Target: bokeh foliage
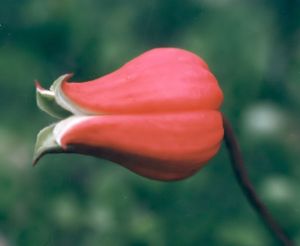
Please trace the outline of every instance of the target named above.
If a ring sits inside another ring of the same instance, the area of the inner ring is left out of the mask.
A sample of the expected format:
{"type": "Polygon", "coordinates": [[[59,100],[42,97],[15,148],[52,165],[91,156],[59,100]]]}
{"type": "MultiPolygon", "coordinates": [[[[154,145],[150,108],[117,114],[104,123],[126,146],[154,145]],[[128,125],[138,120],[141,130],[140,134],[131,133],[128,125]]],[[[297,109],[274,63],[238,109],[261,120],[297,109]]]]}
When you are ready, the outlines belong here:
{"type": "Polygon", "coordinates": [[[130,59],[148,49],[160,46],[177,46],[193,51],[205,59],[217,77],[224,91],[225,99],[222,110],[231,119],[239,138],[250,175],[260,195],[291,237],[300,243],[300,95],[300,4],[298,0],[141,0],[88,0],[84,1],[58,0],[1,0],[0,15],[0,240],[0,246],[17,245],[27,246],[42,245],[129,245],[133,246],[156,245],[268,246],[276,244],[250,206],[234,180],[225,148],[199,173],[188,180],[172,183],[156,182],[139,177],[118,166],[103,160],[73,155],[46,156],[36,168],[31,167],[31,156],[37,131],[54,121],[36,108],[33,81],[38,78],[46,88],[59,75],[71,71],[75,73],[74,81],[84,81],[111,72],[130,59]]]}

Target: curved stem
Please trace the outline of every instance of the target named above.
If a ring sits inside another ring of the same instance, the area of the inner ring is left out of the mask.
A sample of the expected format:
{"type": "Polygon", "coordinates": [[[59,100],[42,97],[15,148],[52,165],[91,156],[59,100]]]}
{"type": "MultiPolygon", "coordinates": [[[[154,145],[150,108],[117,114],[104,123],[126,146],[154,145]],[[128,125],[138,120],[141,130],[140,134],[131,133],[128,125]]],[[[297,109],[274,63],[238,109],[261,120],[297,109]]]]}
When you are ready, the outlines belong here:
{"type": "Polygon", "coordinates": [[[261,200],[259,198],[249,178],[247,171],[246,171],[241,151],[233,130],[228,120],[227,120],[223,114],[224,136],[224,140],[229,153],[233,170],[238,183],[249,202],[256,211],[260,216],[263,221],[273,235],[282,245],[287,246],[293,246],[294,244],[288,237],[278,223],[277,223],[261,200]]]}

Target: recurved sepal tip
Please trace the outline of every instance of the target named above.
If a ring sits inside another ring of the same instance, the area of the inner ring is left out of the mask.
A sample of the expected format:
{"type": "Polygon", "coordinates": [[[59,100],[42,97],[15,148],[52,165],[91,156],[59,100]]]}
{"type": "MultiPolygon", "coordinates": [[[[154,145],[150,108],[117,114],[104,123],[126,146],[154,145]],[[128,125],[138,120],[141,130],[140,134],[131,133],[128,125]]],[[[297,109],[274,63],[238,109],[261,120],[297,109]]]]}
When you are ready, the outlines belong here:
{"type": "MultiPolygon", "coordinates": [[[[50,90],[45,89],[40,85],[39,81],[35,81],[36,93],[36,99],[38,107],[43,111],[52,116],[56,118],[64,118],[70,116],[71,114],[69,111],[64,108],[57,102],[56,97],[54,91],[50,89],[50,90]]],[[[59,77],[63,80],[67,75],[59,77]]]]}
{"type": "Polygon", "coordinates": [[[65,151],[57,144],[57,143],[54,136],[53,131],[55,124],[53,124],[43,129],[39,132],[37,136],[36,143],[34,151],[33,160],[32,162],[34,167],[41,158],[43,156],[48,153],[60,153],[65,151]]]}

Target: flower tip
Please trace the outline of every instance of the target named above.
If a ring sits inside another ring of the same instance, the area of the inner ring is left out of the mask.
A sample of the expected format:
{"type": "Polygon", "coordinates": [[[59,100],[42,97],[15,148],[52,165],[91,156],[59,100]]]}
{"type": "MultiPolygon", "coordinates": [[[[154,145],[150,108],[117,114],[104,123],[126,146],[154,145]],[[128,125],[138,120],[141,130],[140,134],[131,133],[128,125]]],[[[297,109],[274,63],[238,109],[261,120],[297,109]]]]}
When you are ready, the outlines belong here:
{"type": "Polygon", "coordinates": [[[32,164],[35,166],[41,158],[43,156],[46,154],[51,153],[58,153],[62,152],[62,150],[60,146],[56,143],[54,133],[53,135],[53,130],[55,126],[55,124],[53,124],[43,129],[38,133],[37,137],[34,151],[32,164]]]}
{"type": "Polygon", "coordinates": [[[43,154],[38,154],[40,155],[36,155],[33,157],[32,164],[33,167],[37,165],[38,161],[41,159],[42,155],[43,154]]]}
{"type": "Polygon", "coordinates": [[[42,91],[40,90],[44,90],[44,88],[43,88],[38,80],[34,80],[35,85],[36,89],[42,91]]]}
{"type": "Polygon", "coordinates": [[[63,78],[62,83],[68,82],[68,80],[74,76],[74,73],[69,73],[65,74],[63,78]]]}

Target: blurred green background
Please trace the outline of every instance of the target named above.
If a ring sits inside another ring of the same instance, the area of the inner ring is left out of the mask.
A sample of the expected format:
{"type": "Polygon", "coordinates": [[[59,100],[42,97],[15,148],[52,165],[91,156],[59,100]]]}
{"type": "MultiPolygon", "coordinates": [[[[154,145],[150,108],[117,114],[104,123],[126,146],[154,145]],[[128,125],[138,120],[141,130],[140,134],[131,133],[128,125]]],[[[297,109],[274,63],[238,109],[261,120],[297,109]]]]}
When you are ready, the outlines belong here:
{"type": "Polygon", "coordinates": [[[138,176],[119,166],[103,160],[75,155],[54,155],[45,157],[35,169],[30,165],[36,134],[42,128],[54,120],[38,110],[35,101],[34,79],[39,79],[46,88],[60,75],[69,72],[75,72],[74,81],[85,81],[113,71],[127,61],[148,49],[160,46],[174,46],[191,50],[205,59],[218,79],[225,95],[222,111],[230,118],[238,135],[250,176],[258,192],[272,212],[291,237],[300,244],[300,54],[300,2],[296,0],[129,0],[85,0],[80,1],[62,0],[1,0],[0,15],[0,108],[1,112],[0,131],[0,246],[78,245],[137,246],[155,245],[190,246],[196,245],[237,246],[260,246],[277,245],[247,202],[234,179],[225,148],[203,169],[193,177],[181,182],[167,183],[152,181],[138,176]]]}

